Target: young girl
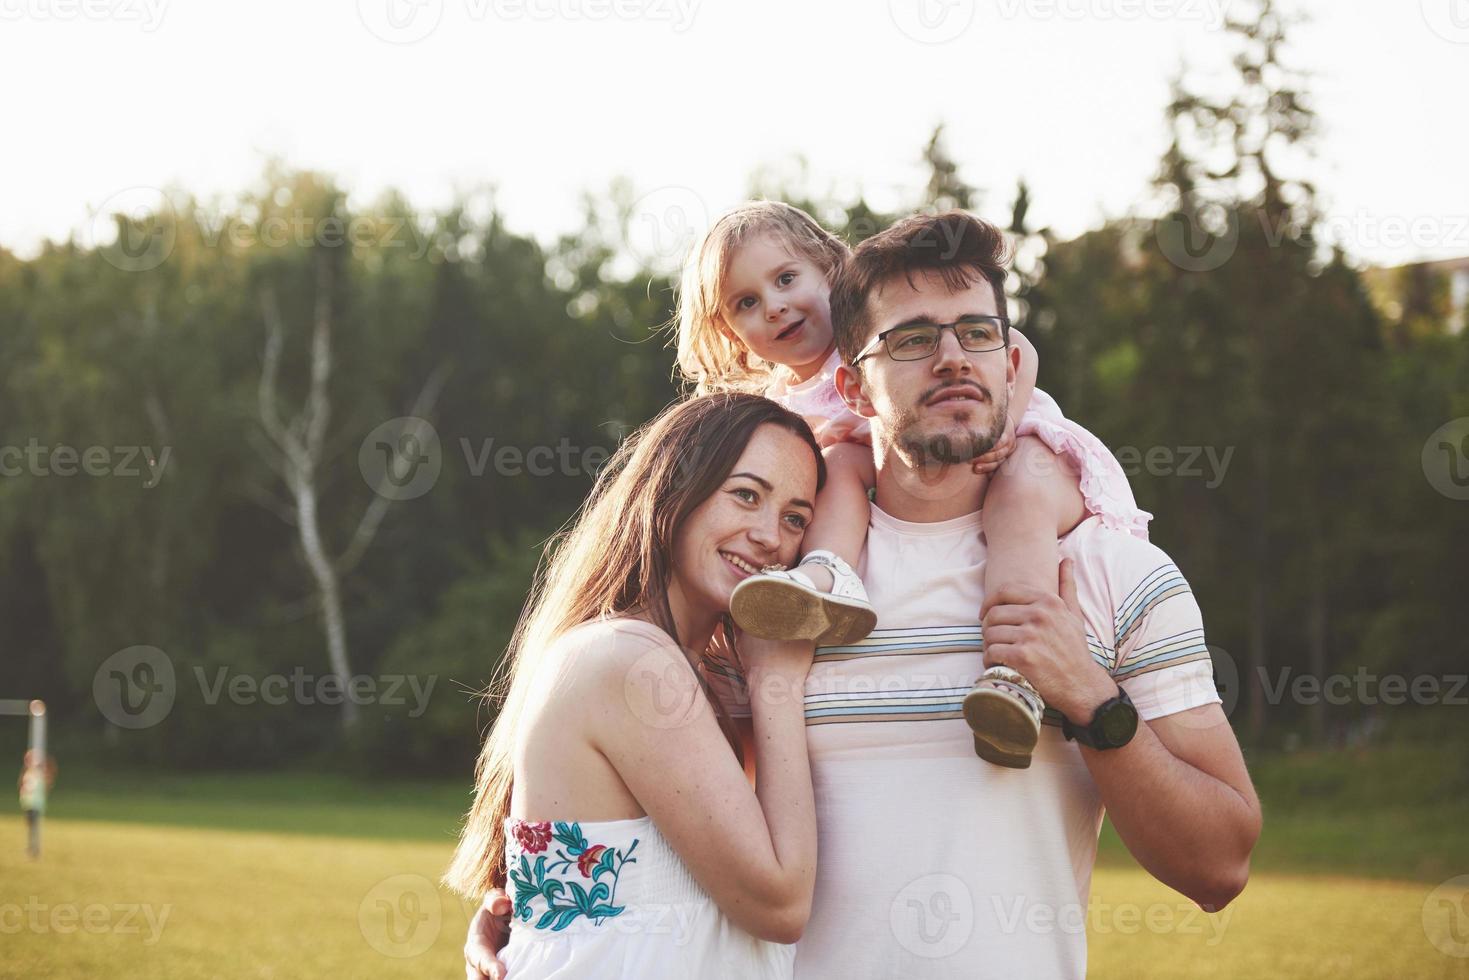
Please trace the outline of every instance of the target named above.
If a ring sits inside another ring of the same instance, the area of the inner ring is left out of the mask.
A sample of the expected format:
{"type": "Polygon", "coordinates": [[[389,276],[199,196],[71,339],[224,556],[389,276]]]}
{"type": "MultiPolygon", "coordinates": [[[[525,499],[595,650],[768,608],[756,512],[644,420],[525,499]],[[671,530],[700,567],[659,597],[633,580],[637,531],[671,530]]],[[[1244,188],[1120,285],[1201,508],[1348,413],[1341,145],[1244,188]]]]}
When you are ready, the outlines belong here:
{"type": "MultiPolygon", "coordinates": [[[[870,514],[868,491],[875,481],[870,426],[844,404],[832,380],[840,363],[830,322],[829,295],[833,278],[850,253],[847,246],[801,210],[779,202],[751,202],[722,216],[692,250],[683,272],[678,310],[678,366],[700,394],[730,390],[759,392],[806,417],[824,448],[829,475],[795,570],[768,569],[742,582],[732,597],[731,617],[747,633],[773,639],[812,639],[825,646],[849,645],[869,635],[877,617],[853,568],[862,550],[870,514]]],[[[1044,485],[1062,479],[1078,485],[1086,509],[1107,523],[1144,537],[1150,515],[1138,509],[1120,465],[1095,436],[1063,417],[1054,400],[1034,387],[1038,362],[1034,349],[1016,330],[1008,334],[1022,354],[1004,439],[972,465],[976,475],[991,474],[986,498],[986,595],[995,596],[1003,586],[1017,585],[1056,592],[1059,538],[1077,524],[1077,509],[1044,485]],[[1059,469],[1052,464],[1059,453],[1071,465],[1059,469]]],[[[1028,767],[1045,706],[1034,688],[1017,672],[997,664],[985,671],[964,701],[965,718],[975,731],[975,752],[989,762],[1016,768],[1028,767]]]]}

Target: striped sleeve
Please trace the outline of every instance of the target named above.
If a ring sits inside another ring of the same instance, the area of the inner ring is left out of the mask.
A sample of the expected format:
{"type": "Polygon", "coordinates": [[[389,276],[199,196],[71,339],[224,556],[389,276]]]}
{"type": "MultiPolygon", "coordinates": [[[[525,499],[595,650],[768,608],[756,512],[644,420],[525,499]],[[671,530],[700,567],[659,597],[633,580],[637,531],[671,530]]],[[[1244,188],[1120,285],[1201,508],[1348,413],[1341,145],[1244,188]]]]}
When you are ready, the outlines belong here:
{"type": "Polygon", "coordinates": [[[1188,583],[1175,564],[1153,548],[1148,549],[1162,558],[1129,590],[1115,612],[1116,659],[1112,674],[1127,691],[1143,720],[1153,719],[1219,701],[1209,649],[1206,644],[1201,612],[1188,583]]]}

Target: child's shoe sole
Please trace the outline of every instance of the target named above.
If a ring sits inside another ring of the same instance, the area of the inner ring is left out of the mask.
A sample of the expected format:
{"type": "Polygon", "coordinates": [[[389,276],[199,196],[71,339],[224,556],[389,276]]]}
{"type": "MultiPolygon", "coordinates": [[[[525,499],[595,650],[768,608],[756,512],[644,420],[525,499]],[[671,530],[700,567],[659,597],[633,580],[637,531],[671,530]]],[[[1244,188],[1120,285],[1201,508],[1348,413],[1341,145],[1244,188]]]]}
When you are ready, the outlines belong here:
{"type": "Polygon", "coordinates": [[[977,686],[966,695],[962,706],[965,720],[974,732],[975,753],[986,761],[1011,768],[1028,768],[1039,738],[1040,726],[1034,715],[1014,696],[987,686],[977,686]]]}
{"type": "Polygon", "coordinates": [[[789,581],[752,576],[736,586],[731,598],[731,616],[741,629],[757,637],[780,640],[814,640],[819,645],[841,645],[857,641],[870,634],[876,623],[876,613],[870,606],[831,596],[789,581]]]}

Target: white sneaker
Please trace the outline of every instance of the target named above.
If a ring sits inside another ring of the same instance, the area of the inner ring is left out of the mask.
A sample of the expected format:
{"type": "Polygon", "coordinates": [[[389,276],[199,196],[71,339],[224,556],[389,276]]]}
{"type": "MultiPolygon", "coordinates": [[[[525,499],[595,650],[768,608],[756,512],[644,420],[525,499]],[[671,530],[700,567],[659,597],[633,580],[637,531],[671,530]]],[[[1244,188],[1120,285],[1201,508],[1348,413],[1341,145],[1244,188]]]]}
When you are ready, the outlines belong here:
{"type": "Polygon", "coordinates": [[[762,572],[745,579],[736,586],[731,599],[731,616],[741,629],[757,637],[780,640],[815,640],[818,645],[841,645],[862,639],[872,632],[877,618],[861,580],[843,559],[829,551],[818,550],[807,554],[795,570],[762,572]],[[808,564],[819,564],[830,570],[834,581],[831,593],[823,592],[799,567],[808,564]]]}

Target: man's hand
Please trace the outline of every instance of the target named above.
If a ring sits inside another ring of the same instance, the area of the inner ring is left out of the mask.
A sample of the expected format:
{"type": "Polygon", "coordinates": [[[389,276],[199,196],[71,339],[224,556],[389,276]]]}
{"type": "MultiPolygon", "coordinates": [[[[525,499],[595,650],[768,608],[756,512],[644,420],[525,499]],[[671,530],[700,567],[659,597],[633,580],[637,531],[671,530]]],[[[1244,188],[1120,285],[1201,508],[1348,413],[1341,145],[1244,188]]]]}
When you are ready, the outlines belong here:
{"type": "Polygon", "coordinates": [[[985,667],[1002,664],[1023,674],[1047,702],[1075,724],[1088,724],[1096,707],[1117,694],[1117,683],[1091,656],[1087,645],[1084,621],[1077,596],[1073,559],[1064,559],[1059,568],[1059,595],[1019,586],[1001,588],[992,596],[987,596],[982,613],[985,667]]]}
{"type": "Polygon", "coordinates": [[[971,461],[972,470],[977,476],[992,473],[999,468],[1012,453],[1016,447],[1015,422],[1007,414],[1005,429],[995,446],[988,452],[971,461]]]}
{"type": "Polygon", "coordinates": [[[481,980],[486,977],[495,980],[506,980],[508,969],[497,959],[497,954],[509,940],[509,922],[512,905],[507,893],[501,888],[493,888],[486,893],[482,906],[471,919],[464,948],[466,980],[481,980]]]}

